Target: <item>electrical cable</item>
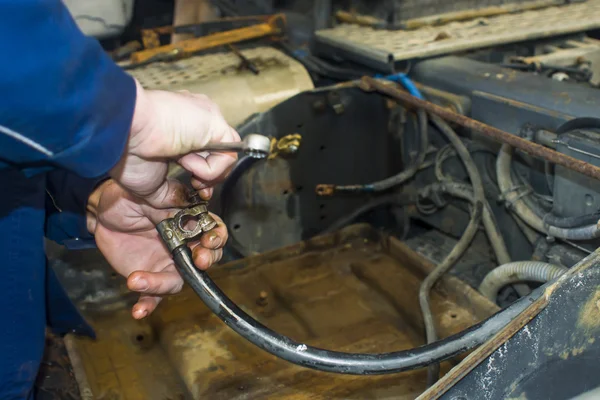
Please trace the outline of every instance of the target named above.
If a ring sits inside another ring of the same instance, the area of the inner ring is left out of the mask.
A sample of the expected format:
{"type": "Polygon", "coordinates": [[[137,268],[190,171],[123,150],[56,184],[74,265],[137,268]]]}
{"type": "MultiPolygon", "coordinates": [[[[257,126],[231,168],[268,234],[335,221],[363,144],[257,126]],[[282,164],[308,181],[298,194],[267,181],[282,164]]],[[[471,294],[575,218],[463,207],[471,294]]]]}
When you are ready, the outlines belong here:
{"type": "Polygon", "coordinates": [[[427,113],[420,108],[417,112],[420,149],[415,161],[407,168],[397,174],[379,181],[367,184],[341,185],[321,185],[324,186],[330,186],[334,193],[368,193],[385,191],[397,186],[401,185],[413,177],[420,168],[424,161],[427,153],[427,149],[429,145],[428,130],[428,122],[427,113]]]}
{"type": "Polygon", "coordinates": [[[301,366],[327,372],[357,375],[377,375],[395,373],[419,368],[446,360],[482,344],[491,338],[526,309],[543,294],[543,287],[537,289],[528,296],[520,299],[508,307],[483,321],[457,334],[434,343],[403,351],[375,354],[357,354],[332,351],[313,347],[274,332],[251,317],[228,298],[210,278],[206,272],[198,270],[194,264],[191,251],[186,244],[173,250],[174,263],[178,271],[209,309],[234,331],[258,347],[277,357],[301,366]]]}
{"type": "MultiPolygon", "coordinates": [[[[434,343],[437,339],[437,335],[429,298],[431,289],[438,279],[451,269],[451,268],[466,250],[477,232],[483,208],[486,202],[483,185],[482,181],[477,168],[469,152],[459,137],[449,125],[442,119],[436,115],[430,113],[430,120],[447,139],[452,144],[465,167],[473,188],[473,193],[474,201],[469,222],[462,236],[457,244],[441,263],[428,275],[422,283],[419,289],[419,301],[425,325],[427,343],[434,343]]],[[[435,363],[429,366],[428,371],[428,387],[432,386],[439,378],[439,364],[435,363]]]]}
{"type": "Polygon", "coordinates": [[[565,228],[554,226],[543,220],[544,212],[536,207],[534,202],[532,202],[522,193],[517,193],[519,187],[514,185],[511,174],[511,167],[513,148],[507,144],[503,144],[497,159],[497,173],[498,183],[504,200],[507,204],[517,215],[521,219],[527,224],[539,232],[561,239],[572,240],[588,240],[600,237],[600,228],[596,223],[581,227],[565,228]]]}
{"type": "MultiPolygon", "coordinates": [[[[494,253],[498,265],[508,264],[512,261],[505,242],[495,217],[492,211],[488,201],[484,203],[482,219],[486,234],[494,253]]],[[[448,178],[443,174],[443,163],[446,159],[455,154],[451,145],[447,145],[439,151],[436,156],[435,171],[436,176],[439,181],[445,182],[448,187],[450,184],[453,191],[452,195],[474,203],[472,188],[466,184],[455,182],[448,178]]],[[[481,151],[488,152],[496,156],[490,149],[475,142],[470,142],[466,141],[465,145],[470,152],[481,151]]],[[[520,297],[527,295],[531,291],[528,285],[523,283],[518,283],[512,286],[520,297]]],[[[498,189],[494,186],[494,193],[498,189]]],[[[479,174],[485,176],[488,174],[479,174]]]]}
{"type": "Polygon", "coordinates": [[[596,211],[596,212],[589,214],[573,217],[559,217],[551,213],[546,214],[543,219],[544,223],[550,225],[560,228],[574,228],[581,227],[587,225],[597,224],[600,219],[600,211],[596,211]]]}
{"type": "MultiPolygon", "coordinates": [[[[528,307],[531,302],[539,298],[543,292],[540,288],[484,321],[460,333],[436,342],[435,329],[430,309],[424,310],[424,316],[430,316],[429,327],[433,326],[433,337],[435,342],[410,350],[379,354],[353,354],[330,351],[312,347],[278,334],[253,319],[229,299],[214,283],[206,273],[195,268],[190,249],[185,245],[174,250],[173,254],[176,267],[185,280],[208,307],[214,313],[236,332],[260,348],[278,357],[301,366],[336,373],[366,375],[394,373],[418,368],[429,365],[439,366],[439,362],[471,349],[485,342],[528,307]]],[[[437,279],[450,268],[462,253],[476,232],[483,206],[483,187],[480,178],[467,150],[452,129],[438,117],[432,117],[432,121],[448,138],[451,143],[456,146],[458,154],[464,162],[472,182],[475,205],[472,209],[471,221],[458,245],[437,269],[426,278],[427,284],[421,287],[426,294],[424,304],[429,305],[428,293],[437,279]]],[[[222,192],[222,209],[227,209],[224,200],[227,189],[227,184],[231,185],[254,163],[242,159],[226,182],[222,192]]],[[[428,335],[428,342],[431,341],[432,335],[428,335]]]]}

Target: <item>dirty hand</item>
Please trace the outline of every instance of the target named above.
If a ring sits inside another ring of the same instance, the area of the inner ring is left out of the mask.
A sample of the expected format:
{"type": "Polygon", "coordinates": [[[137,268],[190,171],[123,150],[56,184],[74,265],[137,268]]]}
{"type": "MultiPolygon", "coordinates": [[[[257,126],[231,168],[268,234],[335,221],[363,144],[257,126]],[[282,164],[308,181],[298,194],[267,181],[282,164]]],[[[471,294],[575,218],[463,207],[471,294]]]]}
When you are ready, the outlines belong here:
{"type": "MultiPolygon", "coordinates": [[[[180,292],[184,282],[176,270],[172,259],[155,228],[156,224],[176,213],[177,209],[157,209],[138,197],[132,195],[112,180],[108,180],[98,187],[88,200],[88,230],[94,235],[98,247],[108,261],[116,271],[127,278],[127,285],[130,290],[141,293],[139,300],[132,308],[133,318],[140,319],[150,314],[157,306],[163,296],[180,292]]],[[[228,237],[226,228],[221,219],[212,214],[218,224],[212,231],[202,236],[200,240],[189,244],[192,251],[195,264],[198,268],[204,270],[220,260],[222,256],[222,249],[228,237]]]]}
{"type": "Polygon", "coordinates": [[[234,142],[241,141],[238,133],[226,123],[217,105],[205,96],[186,92],[172,92],[153,90],[145,90],[136,80],[137,94],[135,109],[127,148],[121,160],[110,172],[111,177],[133,193],[143,198],[153,206],[161,208],[172,207],[183,190],[180,183],[166,180],[168,160],[175,160],[193,175],[192,184],[205,200],[211,197],[213,185],[224,178],[233,166],[237,158],[237,154],[218,152],[206,154],[196,152],[210,142],[234,142]]]}

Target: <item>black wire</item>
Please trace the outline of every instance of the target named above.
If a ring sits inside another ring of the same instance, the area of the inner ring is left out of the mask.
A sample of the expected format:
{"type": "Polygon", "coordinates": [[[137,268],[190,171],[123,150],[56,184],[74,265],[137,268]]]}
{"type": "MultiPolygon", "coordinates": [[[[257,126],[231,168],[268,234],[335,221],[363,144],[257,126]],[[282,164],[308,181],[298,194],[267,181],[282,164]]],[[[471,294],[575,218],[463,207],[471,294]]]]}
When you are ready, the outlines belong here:
{"type": "Polygon", "coordinates": [[[271,330],[254,319],[230,300],[210,278],[206,272],[199,270],[195,267],[190,249],[185,245],[173,250],[174,262],[179,273],[211,311],[237,333],[258,347],[279,358],[304,367],[334,373],[357,375],[376,375],[396,373],[419,368],[446,360],[480,345],[490,339],[526,309],[543,294],[545,286],[540,287],[529,295],[520,299],[508,307],[485,320],[457,334],[434,343],[403,351],[375,354],[353,354],[320,349],[291,339],[271,330]]]}

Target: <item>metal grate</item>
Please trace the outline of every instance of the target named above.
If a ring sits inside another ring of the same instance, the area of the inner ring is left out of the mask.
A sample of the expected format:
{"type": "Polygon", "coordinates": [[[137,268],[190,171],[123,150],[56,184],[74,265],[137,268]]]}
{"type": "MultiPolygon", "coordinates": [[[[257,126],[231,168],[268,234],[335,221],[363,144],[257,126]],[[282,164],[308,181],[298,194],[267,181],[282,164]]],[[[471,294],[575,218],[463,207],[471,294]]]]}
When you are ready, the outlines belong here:
{"type": "MultiPolygon", "coordinates": [[[[155,63],[128,72],[137,79],[141,85],[148,89],[171,89],[175,86],[204,82],[231,76],[236,76],[240,74],[238,67],[240,63],[239,57],[230,52],[204,55],[167,63],[155,63]]],[[[270,47],[260,47],[241,51],[244,55],[254,63],[260,71],[266,71],[277,66],[290,68],[297,62],[278,50],[270,47]]]]}
{"type": "Polygon", "coordinates": [[[387,66],[395,62],[442,55],[462,51],[509,43],[542,38],[600,28],[600,0],[589,0],[584,3],[578,3],[487,18],[482,18],[464,22],[456,22],[434,27],[430,26],[411,31],[395,31],[379,30],[355,25],[343,24],[332,29],[322,30],[316,33],[318,44],[334,50],[340,50],[355,60],[364,60],[373,64],[387,66]]]}
{"type": "Polygon", "coordinates": [[[240,60],[234,53],[221,53],[204,55],[167,63],[154,63],[147,66],[129,71],[146,89],[157,89],[174,91],[181,90],[205,94],[218,104],[225,118],[232,126],[236,126],[254,113],[264,112],[279,103],[305,90],[309,90],[314,87],[308,72],[298,61],[271,47],[260,47],[240,51],[255,64],[260,73],[256,76],[250,71],[239,68],[240,60]]]}

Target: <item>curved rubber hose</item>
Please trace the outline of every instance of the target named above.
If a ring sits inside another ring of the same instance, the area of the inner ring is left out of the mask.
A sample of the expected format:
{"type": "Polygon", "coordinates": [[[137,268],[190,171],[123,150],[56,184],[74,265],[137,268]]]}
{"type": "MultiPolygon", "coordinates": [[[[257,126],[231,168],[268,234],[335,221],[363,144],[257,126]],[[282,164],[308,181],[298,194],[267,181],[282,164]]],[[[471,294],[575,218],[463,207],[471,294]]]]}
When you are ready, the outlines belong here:
{"type": "Polygon", "coordinates": [[[510,167],[511,167],[512,155],[513,150],[508,144],[503,144],[498,156],[496,165],[497,175],[497,179],[501,194],[506,202],[512,205],[515,212],[523,221],[536,230],[543,233],[546,233],[542,219],[537,216],[532,210],[528,208],[520,196],[514,189],[510,167]]]}
{"type": "MultiPolygon", "coordinates": [[[[423,316],[426,333],[427,343],[434,343],[437,339],[437,335],[429,297],[431,289],[438,279],[446,273],[456,262],[468,247],[477,232],[481,216],[483,206],[486,202],[482,180],[477,168],[468,150],[460,138],[448,124],[442,119],[436,115],[430,114],[430,118],[433,124],[437,127],[453,146],[464,165],[470,180],[473,188],[474,202],[469,223],[458,243],[446,257],[424,280],[419,289],[419,302],[423,316]]],[[[439,364],[432,364],[428,370],[428,386],[433,385],[439,378],[439,364]]]]}
{"type": "Polygon", "coordinates": [[[271,330],[252,318],[228,298],[210,278],[206,272],[198,270],[193,263],[191,251],[187,246],[181,246],[173,252],[175,266],[184,279],[211,311],[237,333],[258,347],[277,357],[301,366],[328,372],[358,375],[375,375],[395,373],[419,368],[454,357],[486,342],[543,294],[543,288],[536,289],[532,294],[517,301],[507,308],[466,330],[440,341],[408,350],[377,354],[358,354],[337,352],[316,348],[281,335],[271,330]]]}
{"type": "Polygon", "coordinates": [[[486,297],[492,301],[496,302],[498,291],[503,287],[509,284],[517,282],[530,281],[545,283],[551,281],[565,273],[568,269],[564,267],[543,262],[531,261],[523,261],[519,262],[514,262],[502,265],[496,268],[486,275],[479,287],[479,291],[486,297]]]}
{"type": "Polygon", "coordinates": [[[375,192],[383,191],[402,184],[412,178],[424,162],[429,144],[428,131],[428,122],[427,113],[422,109],[417,111],[419,131],[420,149],[416,160],[407,169],[396,175],[377,182],[375,182],[369,185],[375,192]]]}
{"type": "MultiPolygon", "coordinates": [[[[488,239],[489,240],[499,265],[507,264],[511,262],[510,256],[505,242],[501,233],[494,215],[488,202],[486,201],[483,206],[482,220],[488,239]]],[[[453,196],[454,196],[470,202],[474,205],[475,201],[472,188],[464,183],[444,181],[445,191],[453,196]]]]}
{"type": "Polygon", "coordinates": [[[544,223],[548,224],[548,225],[560,228],[575,228],[595,224],[600,221],[600,212],[597,212],[589,214],[575,217],[559,217],[549,212],[543,219],[544,223]]]}
{"type": "Polygon", "coordinates": [[[555,237],[568,240],[586,240],[595,239],[600,237],[600,230],[596,224],[577,228],[560,228],[546,225],[547,231],[549,236],[555,237]]]}
{"type": "Polygon", "coordinates": [[[513,149],[509,145],[503,144],[497,159],[497,178],[501,193],[504,197],[505,201],[512,206],[515,212],[523,221],[536,230],[543,233],[557,238],[569,240],[588,240],[600,237],[600,229],[595,224],[580,228],[561,228],[552,226],[547,223],[545,225],[542,218],[533,211],[526,203],[520,194],[516,191],[512,180],[510,168],[511,166],[513,149]]]}

